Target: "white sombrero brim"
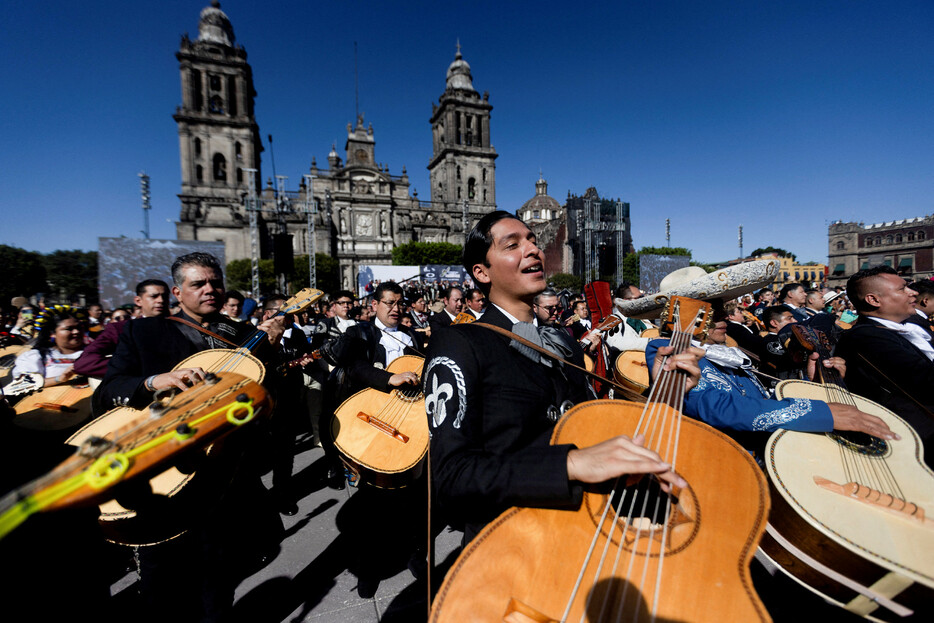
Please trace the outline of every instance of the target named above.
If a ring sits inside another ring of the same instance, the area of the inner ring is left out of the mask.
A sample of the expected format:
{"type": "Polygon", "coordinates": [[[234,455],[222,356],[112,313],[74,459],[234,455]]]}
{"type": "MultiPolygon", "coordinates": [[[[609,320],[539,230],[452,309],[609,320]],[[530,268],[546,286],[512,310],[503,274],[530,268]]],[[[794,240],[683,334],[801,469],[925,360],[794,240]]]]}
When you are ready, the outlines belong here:
{"type": "Polygon", "coordinates": [[[626,317],[641,318],[654,318],[659,310],[674,296],[679,296],[703,300],[724,299],[728,300],[756,290],[772,282],[779,272],[780,264],[779,260],[757,260],[727,267],[682,284],[677,285],[665,291],[631,300],[613,299],[617,307],[626,317]]]}

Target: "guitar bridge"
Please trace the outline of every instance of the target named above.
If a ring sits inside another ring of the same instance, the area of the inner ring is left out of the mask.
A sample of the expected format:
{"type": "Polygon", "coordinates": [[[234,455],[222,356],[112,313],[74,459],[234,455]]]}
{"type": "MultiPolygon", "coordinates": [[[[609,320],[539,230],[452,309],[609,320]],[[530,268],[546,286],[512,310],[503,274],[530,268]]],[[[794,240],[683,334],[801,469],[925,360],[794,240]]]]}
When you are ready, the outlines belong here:
{"type": "Polygon", "coordinates": [[[849,482],[842,485],[820,476],[813,476],[814,482],[820,487],[833,492],[887,511],[893,512],[908,518],[919,521],[923,524],[932,523],[926,518],[924,509],[911,502],[899,499],[892,496],[856,482],[849,482]]]}
{"type": "Polygon", "coordinates": [[[358,418],[382,432],[404,443],[409,442],[409,437],[401,432],[396,428],[384,422],[378,418],[369,415],[363,412],[359,412],[357,415],[358,418]]]}
{"type": "Polygon", "coordinates": [[[37,404],[36,407],[39,409],[51,411],[56,411],[64,413],[77,413],[78,409],[67,405],[55,403],[50,403],[46,402],[37,404]]]}

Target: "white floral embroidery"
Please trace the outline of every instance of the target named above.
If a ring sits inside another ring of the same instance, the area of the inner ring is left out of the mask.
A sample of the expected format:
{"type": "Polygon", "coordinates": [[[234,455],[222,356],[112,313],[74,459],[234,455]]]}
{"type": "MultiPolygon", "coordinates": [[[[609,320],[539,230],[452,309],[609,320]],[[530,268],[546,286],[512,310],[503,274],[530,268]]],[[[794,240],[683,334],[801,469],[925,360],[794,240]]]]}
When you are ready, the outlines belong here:
{"type": "Polygon", "coordinates": [[[797,398],[792,400],[791,405],[772,411],[761,414],[754,419],[752,424],[753,430],[760,431],[772,431],[781,426],[790,422],[798,419],[811,412],[812,406],[810,399],[797,398]]]}
{"type": "Polygon", "coordinates": [[[434,427],[439,427],[447,417],[447,403],[453,396],[453,388],[451,384],[440,378],[445,369],[450,371],[454,378],[452,379],[457,388],[457,412],[453,424],[454,428],[460,428],[466,409],[466,388],[463,373],[454,361],[446,357],[436,357],[429,362],[425,376],[430,384],[430,394],[425,398],[426,411],[429,416],[434,427]]]}
{"type": "Polygon", "coordinates": [[[717,390],[728,392],[732,391],[732,385],[726,377],[712,366],[702,366],[701,373],[698,383],[691,391],[700,392],[705,391],[711,387],[717,390]]]}

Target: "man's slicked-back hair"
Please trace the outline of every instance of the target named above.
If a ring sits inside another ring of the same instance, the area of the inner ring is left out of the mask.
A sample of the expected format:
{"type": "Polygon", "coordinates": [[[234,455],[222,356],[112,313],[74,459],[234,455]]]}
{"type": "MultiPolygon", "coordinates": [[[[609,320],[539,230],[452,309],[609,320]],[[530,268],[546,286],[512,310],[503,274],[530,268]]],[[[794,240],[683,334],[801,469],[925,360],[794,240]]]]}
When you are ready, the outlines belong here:
{"type": "Polygon", "coordinates": [[[804,288],[803,284],[797,282],[793,282],[787,284],[782,287],[778,296],[779,301],[784,303],[789,293],[798,289],[799,288],[804,288]]]}
{"type": "Polygon", "coordinates": [[[381,301],[384,292],[390,292],[402,296],[404,293],[402,288],[395,281],[384,281],[379,284],[375,290],[374,295],[374,300],[381,301]]]}
{"type": "Polygon", "coordinates": [[[441,295],[441,299],[450,299],[453,291],[458,290],[463,294],[463,289],[459,286],[448,286],[442,290],[441,295]]]}
{"type": "Polygon", "coordinates": [[[547,288],[538,294],[534,297],[533,302],[536,305],[540,305],[541,299],[545,297],[557,297],[558,295],[554,289],[550,288],[547,288]]]}
{"type": "Polygon", "coordinates": [[[792,311],[784,305],[776,305],[764,308],[760,319],[768,331],[772,329],[771,323],[773,320],[777,320],[781,317],[783,313],[792,311]]]}
{"type": "Polygon", "coordinates": [[[926,295],[934,295],[934,281],[927,279],[924,279],[911,283],[909,287],[916,292],[917,292],[919,297],[926,295]]]}
{"type": "Polygon", "coordinates": [[[871,292],[870,281],[875,277],[882,274],[890,274],[897,275],[897,272],[891,267],[884,265],[880,265],[875,267],[859,271],[851,276],[847,281],[846,292],[848,298],[858,312],[871,312],[877,308],[867,303],[865,299],[866,295],[871,292]]]}
{"type": "MultiPolygon", "coordinates": [[[[481,218],[469,233],[463,251],[462,263],[469,276],[473,278],[472,268],[478,263],[488,267],[487,253],[493,241],[491,230],[496,223],[506,218],[511,218],[523,222],[514,214],[502,210],[498,210],[487,214],[481,218]]],[[[489,295],[490,284],[477,283],[478,287],[485,295],[489,295]]]]}
{"type": "Polygon", "coordinates": [[[187,266],[197,266],[214,269],[223,280],[223,270],[219,262],[216,257],[210,254],[202,252],[194,252],[179,257],[174,261],[171,269],[173,281],[176,287],[181,287],[184,279],[183,268],[187,266]]]}
{"type": "Polygon", "coordinates": [[[161,287],[165,289],[166,293],[170,292],[169,291],[169,286],[164,281],[157,279],[148,279],[138,283],[136,287],[136,296],[142,296],[145,291],[147,287],[152,286],[161,287]]]}

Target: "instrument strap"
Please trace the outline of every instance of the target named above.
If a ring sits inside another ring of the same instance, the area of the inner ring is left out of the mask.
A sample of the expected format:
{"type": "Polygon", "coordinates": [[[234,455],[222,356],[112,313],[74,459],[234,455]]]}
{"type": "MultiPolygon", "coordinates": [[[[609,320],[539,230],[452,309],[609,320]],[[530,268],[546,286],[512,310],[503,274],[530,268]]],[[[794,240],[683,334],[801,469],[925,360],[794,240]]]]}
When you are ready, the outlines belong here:
{"type": "Polygon", "coordinates": [[[915,398],[908,392],[889,377],[875,365],[871,362],[861,353],[856,353],[860,358],[873,369],[892,386],[913,402],[925,413],[930,417],[934,418],[934,414],[924,405],[915,398]]]}
{"type": "Polygon", "coordinates": [[[766,532],[782,547],[806,565],[825,576],[860,594],[881,606],[902,617],[914,614],[912,610],[863,585],[823,564],[798,548],[782,535],[770,523],[766,524],[766,532]]]}
{"type": "Polygon", "coordinates": [[[626,400],[641,403],[646,403],[646,398],[608,379],[589,371],[585,368],[568,361],[557,355],[525,339],[506,329],[479,321],[471,324],[478,326],[483,327],[508,337],[552,359],[577,370],[603,383],[611,385],[623,395],[626,400]]]}
{"type": "Polygon", "coordinates": [[[200,332],[208,335],[235,348],[239,348],[241,346],[199,325],[177,316],[169,316],[168,319],[169,320],[181,323],[195,329],[200,332]]]}

